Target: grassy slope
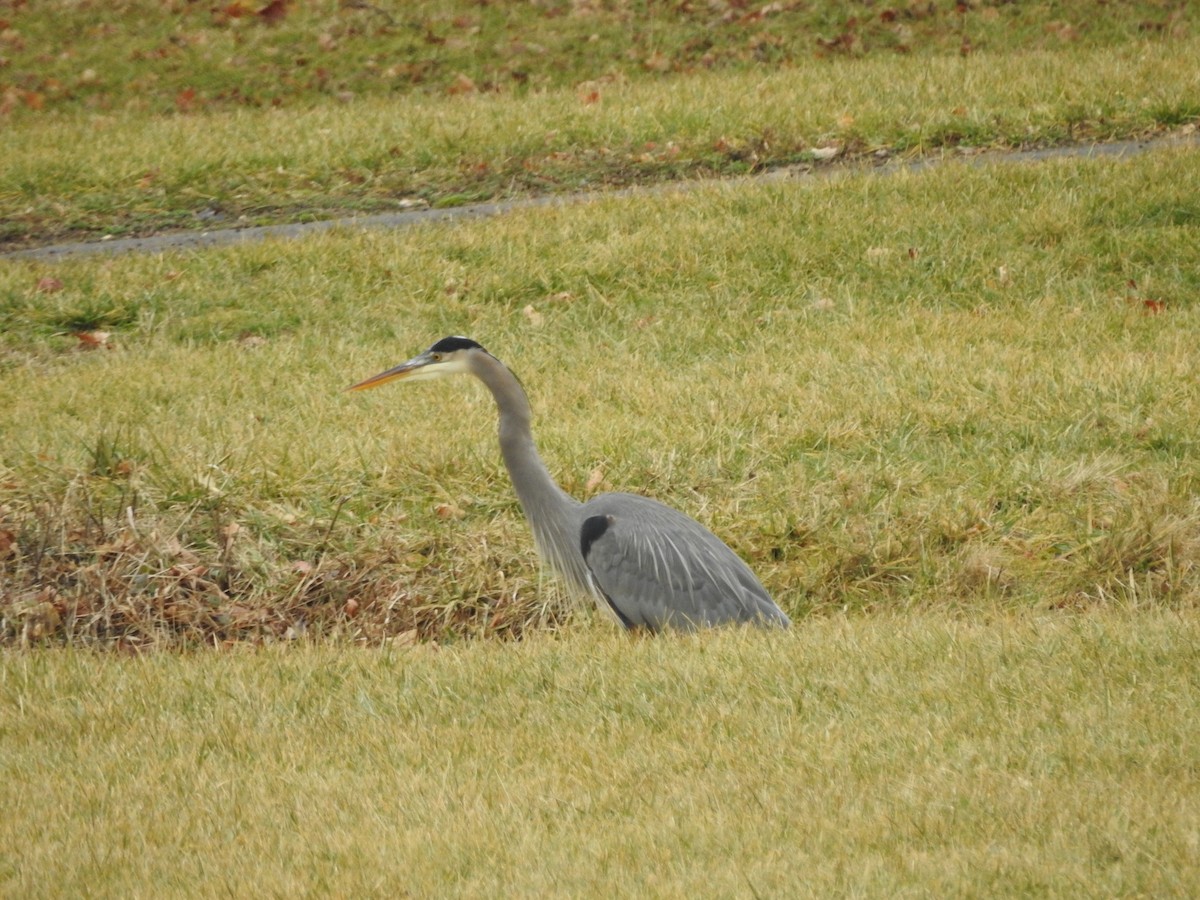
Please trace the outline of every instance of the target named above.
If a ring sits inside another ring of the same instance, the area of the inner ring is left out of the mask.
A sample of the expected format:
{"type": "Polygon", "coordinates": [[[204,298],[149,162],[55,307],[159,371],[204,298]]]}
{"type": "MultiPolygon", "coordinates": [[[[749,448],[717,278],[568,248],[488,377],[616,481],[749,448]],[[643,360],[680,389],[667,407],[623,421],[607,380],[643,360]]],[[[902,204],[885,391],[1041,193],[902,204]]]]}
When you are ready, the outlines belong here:
{"type": "Polygon", "coordinates": [[[917,175],[749,186],[522,212],[491,221],[402,232],[340,235],[177,256],[5,267],[2,522],[12,545],[4,562],[9,639],[46,614],[77,636],[151,643],[280,634],[306,623],[371,640],[401,630],[510,634],[559,615],[536,586],[528,535],[495,452],[491,398],[470,383],[399,388],[351,398],[340,389],[450,333],[472,333],[513,365],[533,393],[538,435],[552,470],[579,496],[595,471],[606,487],[648,492],[701,517],[749,559],[790,612],[911,607],[1196,604],[1200,541],[1194,461],[1200,398],[1194,375],[1200,185],[1192,153],[1180,150],[1115,164],[1077,161],[994,169],[953,166],[917,175]],[[108,330],[111,350],[81,353],[71,328],[108,330]],[[62,290],[37,290],[51,272],[62,290]]]}
{"type": "Polygon", "coordinates": [[[1080,3],[975,5],[966,13],[913,6],[888,22],[889,9],[857,11],[853,49],[824,49],[818,41],[847,32],[845,4],[802,4],[759,21],[712,23],[725,13],[710,4],[686,14],[651,3],[649,11],[620,3],[550,14],[534,4],[471,4],[459,10],[412,8],[413,22],[471,32],[468,39],[421,46],[423,26],[370,24],[371,14],[346,10],[331,25],[323,3],[299,7],[278,29],[254,24],[250,18],[214,22],[207,6],[167,12],[157,4],[125,4],[102,39],[90,38],[99,12],[70,5],[55,17],[20,8],[9,22],[8,91],[45,97],[41,108],[14,101],[0,135],[0,239],[14,245],[65,238],[296,219],[395,208],[401,203],[455,204],[467,200],[738,172],[808,160],[814,147],[836,147],[846,154],[915,153],[960,146],[1014,146],[1136,136],[1194,124],[1198,116],[1197,42],[1186,7],[1169,11],[1158,4],[1112,3],[1100,22],[1080,3]],[[443,75],[411,83],[385,72],[432,52],[443,75]],[[542,50],[514,66],[528,77],[520,83],[486,75],[509,70],[512,31],[542,50]],[[786,42],[764,55],[749,37],[765,29],[786,42]],[[484,89],[447,96],[445,88],[466,73],[484,89]],[[904,54],[883,38],[903,28],[913,35],[904,54]],[[964,29],[973,36],[973,52],[959,54],[964,29]],[[332,33],[337,47],[308,52],[332,33]],[[645,65],[649,57],[677,60],[664,68],[645,65]],[[84,80],[57,68],[97,74],[84,80]],[[189,91],[198,99],[182,105],[177,98],[189,91]]]}
{"type": "Polygon", "coordinates": [[[636,895],[641,896],[1019,895],[1190,896],[1200,890],[1195,858],[1200,827],[1198,628],[1194,617],[1112,611],[1103,614],[960,620],[919,616],[813,620],[788,635],[717,633],[691,639],[629,640],[597,630],[507,646],[486,643],[383,653],[316,647],[270,652],[123,658],[72,653],[0,656],[0,893],[19,896],[321,893],[348,896],[636,895]]]}

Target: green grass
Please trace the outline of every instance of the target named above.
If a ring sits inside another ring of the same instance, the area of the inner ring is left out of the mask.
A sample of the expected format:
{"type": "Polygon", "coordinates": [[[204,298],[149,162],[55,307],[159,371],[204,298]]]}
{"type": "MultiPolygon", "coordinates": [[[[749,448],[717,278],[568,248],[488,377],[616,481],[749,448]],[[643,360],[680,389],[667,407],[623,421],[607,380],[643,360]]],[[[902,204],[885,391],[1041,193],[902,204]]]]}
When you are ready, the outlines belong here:
{"type": "Polygon", "coordinates": [[[782,635],[729,631],[679,639],[629,640],[600,629],[521,643],[367,651],[308,646],[279,651],[128,658],[78,653],[6,654],[0,664],[0,893],[23,896],[327,895],[348,896],[1193,896],[1200,887],[1195,861],[1200,830],[1199,682],[1195,616],[1111,610],[1102,613],[987,618],[907,615],[816,619],[782,635]]]}
{"type": "Polygon", "coordinates": [[[597,470],[607,487],[649,493],[699,516],[749,559],[784,607],[797,618],[840,610],[1196,606],[1200,541],[1195,459],[1200,397],[1194,376],[1200,182],[1190,151],[1164,151],[1126,162],[1076,161],[982,169],[954,165],[919,174],[725,187],[512,213],[496,220],[388,233],[344,233],[192,254],[6,265],[0,273],[4,390],[0,529],[9,535],[3,563],[5,631],[12,642],[34,638],[153,646],[293,635],[302,627],[367,642],[410,629],[423,636],[513,634],[560,622],[565,611],[539,583],[527,531],[496,452],[492,400],[475,384],[421,386],[349,396],[342,389],[453,332],[474,335],[514,367],[533,395],[537,435],[552,471],[578,496],[597,470]],[[102,324],[110,349],[84,350],[72,329],[102,324]],[[62,289],[38,289],[51,273],[62,289]]]}
{"type": "Polygon", "coordinates": [[[1189,9],[1152,1],[1110,3],[1100,17],[1089,2],[1061,0],[1032,7],[1007,3],[898,4],[894,7],[820,0],[810,3],[749,6],[738,2],[662,4],[623,0],[589,3],[478,2],[474,0],[414,0],[405,4],[291,3],[284,18],[272,23],[253,13],[268,5],[244,1],[212,5],[135,0],[94,7],[64,0],[36,4],[5,3],[0,44],[3,50],[3,114],[20,120],[79,112],[143,111],[159,115],[210,109],[292,107],[365,96],[444,95],[458,91],[522,95],[599,81],[634,78],[668,84],[671,76],[702,71],[760,71],[846,57],[926,56],[1111,47],[1136,39],[1167,41],[1188,35],[1195,24],[1189,9]]]}
{"type": "MultiPolygon", "coordinates": [[[[1200,599],[1196,349],[1200,344],[1200,168],[1182,147],[1119,162],[1086,160],[746,183],[523,210],[481,221],[140,256],[0,264],[0,895],[671,896],[1194,896],[1198,891],[1197,604],[1200,599]],[[797,626],[785,634],[733,631],[632,640],[567,604],[533,562],[532,543],[496,451],[492,399],[469,382],[346,394],[343,388],[455,332],[479,338],[523,377],[548,466],[574,495],[615,488],[653,495],[700,518],[747,558],[797,626]]],[[[864,158],[1194,131],[1199,92],[1193,10],[1156,3],[925,6],[570,3],[300,4],[271,26],[248,4],[5,4],[0,11],[0,237],[6,244],[277,220],[744,172],[808,161],[817,146],[864,158]]]]}
{"type": "Polygon", "coordinates": [[[1190,10],[1135,3],[1109,4],[1098,18],[1091,3],[970,5],[968,12],[911,6],[884,22],[890,10],[825,3],[799,5],[758,21],[713,23],[737,8],[700,4],[689,11],[620,3],[578,7],[513,3],[407,6],[405,22],[388,26],[371,10],[300,5],[276,29],[256,24],[254,15],[217,22],[208,6],[168,12],[160,4],[129,3],[104,11],[64,3],[54,16],[25,5],[10,13],[7,45],[0,42],[0,96],[16,95],[0,132],[0,242],[16,246],[66,239],[295,220],[395,209],[404,204],[456,205],[476,200],[739,173],[812,161],[814,148],[837,148],[844,158],[926,154],[947,148],[1031,146],[1149,135],[1193,126],[1200,117],[1200,76],[1190,62],[1200,52],[1190,10]],[[428,56],[439,60],[415,85],[385,73],[428,56]],[[841,52],[818,43],[852,31],[860,37],[841,52]],[[542,48],[515,63],[509,58],[518,32],[523,46],[542,48]],[[447,95],[460,74],[478,83],[479,90],[447,95]],[[900,28],[912,34],[905,53],[887,42],[900,28]],[[470,31],[469,35],[429,45],[428,34],[470,31]],[[753,50],[759,33],[773,34],[770,54],[753,50]],[[319,51],[321,35],[335,37],[337,49],[319,51]],[[44,98],[38,109],[20,99],[30,93],[44,98]],[[196,98],[181,107],[178,97],[190,90],[196,98]],[[961,55],[964,32],[975,49],[961,55]]]}

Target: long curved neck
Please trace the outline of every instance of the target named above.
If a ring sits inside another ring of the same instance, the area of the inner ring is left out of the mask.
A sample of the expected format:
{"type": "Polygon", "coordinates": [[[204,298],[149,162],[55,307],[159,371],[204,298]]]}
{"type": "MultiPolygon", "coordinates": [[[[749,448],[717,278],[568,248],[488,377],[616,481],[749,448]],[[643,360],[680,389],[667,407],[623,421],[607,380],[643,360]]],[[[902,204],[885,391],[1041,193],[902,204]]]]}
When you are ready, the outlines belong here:
{"type": "Polygon", "coordinates": [[[528,399],[519,381],[506,366],[490,354],[479,353],[472,356],[471,370],[491,391],[499,411],[499,442],[505,464],[524,512],[533,532],[538,553],[578,589],[586,589],[585,568],[578,544],[576,529],[577,510],[582,505],[556,484],[541,459],[533,442],[531,426],[532,414],[528,399]]]}

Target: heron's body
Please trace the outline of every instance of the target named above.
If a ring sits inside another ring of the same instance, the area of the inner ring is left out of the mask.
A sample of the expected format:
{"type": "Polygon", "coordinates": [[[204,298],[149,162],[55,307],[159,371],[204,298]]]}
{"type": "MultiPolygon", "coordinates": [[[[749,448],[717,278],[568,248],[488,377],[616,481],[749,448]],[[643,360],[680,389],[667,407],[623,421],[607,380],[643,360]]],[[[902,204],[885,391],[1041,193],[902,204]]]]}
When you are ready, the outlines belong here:
{"type": "Polygon", "coordinates": [[[625,493],[606,493],[583,503],[564,492],[551,478],[532,441],[530,404],[517,378],[497,359],[469,338],[444,338],[418,357],[354,386],[367,388],[397,378],[419,379],[466,372],[481,379],[494,396],[499,412],[499,438],[502,454],[541,555],[576,592],[588,595],[627,628],[657,631],[667,627],[683,630],[740,622],[786,627],[790,623],[746,564],[731,549],[699,522],[653,499],[625,493]]]}

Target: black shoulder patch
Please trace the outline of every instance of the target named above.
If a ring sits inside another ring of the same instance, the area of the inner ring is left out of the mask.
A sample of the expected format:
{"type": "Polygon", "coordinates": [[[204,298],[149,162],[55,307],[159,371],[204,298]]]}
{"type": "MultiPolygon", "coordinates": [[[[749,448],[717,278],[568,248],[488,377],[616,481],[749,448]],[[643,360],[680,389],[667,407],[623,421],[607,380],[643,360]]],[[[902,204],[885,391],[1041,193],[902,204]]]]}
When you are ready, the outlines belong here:
{"type": "Polygon", "coordinates": [[[438,341],[429,348],[429,352],[449,353],[455,351],[469,349],[473,348],[484,349],[480,344],[468,338],[457,336],[449,336],[438,341]]]}
{"type": "Polygon", "coordinates": [[[583,523],[580,534],[580,541],[581,553],[586,561],[594,542],[606,533],[612,521],[610,517],[597,515],[587,518],[583,523]]]}

